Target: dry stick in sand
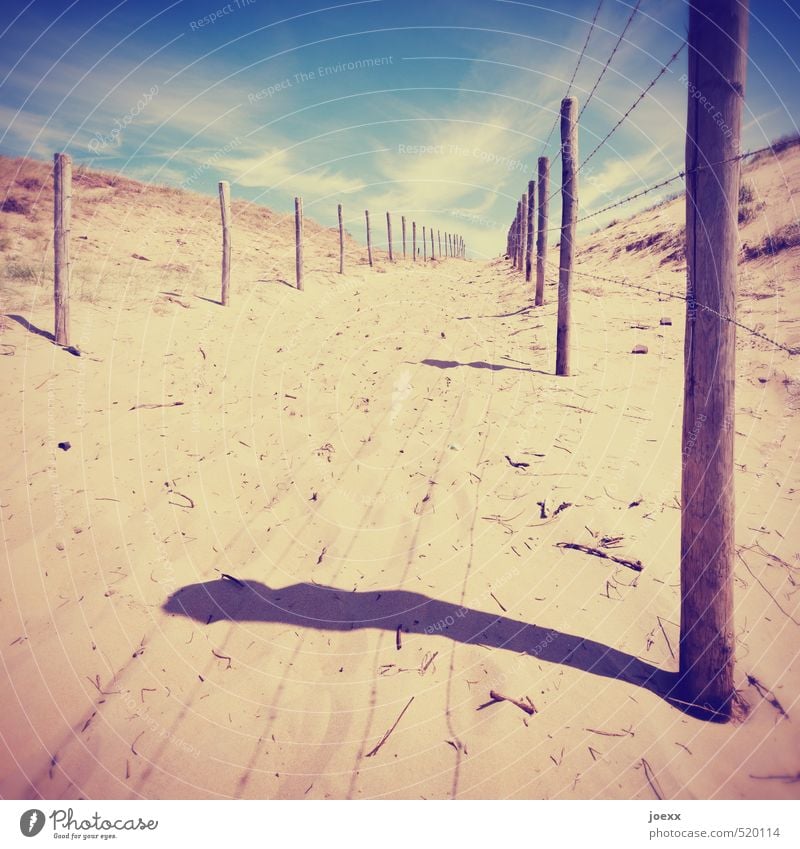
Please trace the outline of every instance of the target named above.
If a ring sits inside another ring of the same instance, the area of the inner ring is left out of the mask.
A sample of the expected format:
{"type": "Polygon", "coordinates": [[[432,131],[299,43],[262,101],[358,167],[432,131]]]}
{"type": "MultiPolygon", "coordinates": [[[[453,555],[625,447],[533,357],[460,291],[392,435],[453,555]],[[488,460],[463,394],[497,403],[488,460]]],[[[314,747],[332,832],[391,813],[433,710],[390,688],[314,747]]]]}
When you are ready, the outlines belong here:
{"type": "Polygon", "coordinates": [[[221,579],[228,580],[243,588],[246,586],[241,580],[227,573],[221,573],[221,579]]]}
{"type": "Polygon", "coordinates": [[[185,405],[183,401],[177,401],[163,404],[151,403],[141,404],[135,405],[128,410],[130,411],[141,409],[153,409],[173,407],[185,405]]]}
{"type": "Polygon", "coordinates": [[[366,757],[371,757],[375,755],[386,742],[415,698],[412,696],[399,715],[393,724],[385,733],[379,742],[371,751],[366,754],[366,757]]]}
{"type": "Polygon", "coordinates": [[[532,716],[536,714],[536,708],[529,699],[527,703],[508,696],[503,695],[494,690],[490,690],[490,699],[497,702],[504,701],[508,702],[516,706],[527,714],[532,716]]]}
{"type": "Polygon", "coordinates": [[[220,304],[224,306],[228,305],[229,296],[231,253],[231,245],[230,222],[231,215],[230,200],[230,184],[226,181],[220,181],[218,185],[221,214],[223,240],[222,257],[221,288],[220,304]]]}
{"type": "Polygon", "coordinates": [[[632,561],[610,555],[599,549],[575,543],[561,542],[556,544],[556,547],[578,550],[598,557],[610,560],[638,572],[643,571],[643,566],[640,561],[632,561]]]}
{"type": "Polygon", "coordinates": [[[752,779],[761,780],[778,780],[788,784],[800,782],[800,770],[794,775],[789,774],[767,775],[755,775],[751,774],[748,776],[752,779]]]}
{"type": "Polygon", "coordinates": [[[785,718],[789,719],[788,714],[772,691],[760,682],[755,676],[748,674],[747,677],[748,684],[754,687],[760,696],[764,699],[785,718]]]}
{"type": "Polygon", "coordinates": [[[641,761],[642,766],[649,784],[654,793],[659,800],[663,800],[664,796],[656,777],[651,767],[646,759],[642,758],[641,761]]]}

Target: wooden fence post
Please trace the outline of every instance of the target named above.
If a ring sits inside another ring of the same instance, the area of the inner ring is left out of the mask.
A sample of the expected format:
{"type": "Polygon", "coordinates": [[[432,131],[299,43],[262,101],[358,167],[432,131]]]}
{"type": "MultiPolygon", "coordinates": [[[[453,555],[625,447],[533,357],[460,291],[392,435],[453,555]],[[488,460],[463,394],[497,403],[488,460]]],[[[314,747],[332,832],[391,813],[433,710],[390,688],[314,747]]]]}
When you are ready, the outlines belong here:
{"type": "Polygon", "coordinates": [[[442,246],[441,233],[439,229],[437,227],[437,239],[438,245],[439,257],[441,260],[442,254],[442,246]]]}
{"type": "Polygon", "coordinates": [[[344,273],[344,237],[342,204],[338,204],[338,215],[339,237],[339,250],[340,256],[339,271],[340,275],[344,273]]]}
{"type": "Polygon", "coordinates": [[[526,230],[525,271],[525,282],[530,283],[532,279],[533,264],[532,259],[535,227],[534,226],[536,187],[534,179],[528,182],[528,191],[527,196],[528,200],[526,230]]]}
{"type": "Polygon", "coordinates": [[[71,206],[72,190],[72,161],[69,155],[57,152],[54,156],[54,340],[57,345],[67,348],[70,344],[69,337],[70,316],[69,311],[69,288],[71,272],[70,257],[71,206]]]}
{"type": "Polygon", "coordinates": [[[304,289],[303,270],[303,215],[302,198],[295,197],[295,225],[296,247],[296,288],[301,291],[304,289]]]}
{"type": "Polygon", "coordinates": [[[527,237],[528,205],[528,197],[526,191],[521,197],[520,239],[519,262],[519,269],[524,275],[525,271],[525,260],[527,237]]]}
{"type": "Polygon", "coordinates": [[[424,224],[422,230],[423,254],[423,262],[427,262],[427,240],[426,227],[424,224]]]}
{"type": "Polygon", "coordinates": [[[543,306],[547,248],[548,210],[549,175],[549,157],[538,157],[538,212],[536,276],[536,283],[535,306],[543,306]]]}
{"type": "Polygon", "coordinates": [[[369,211],[365,209],[366,233],[369,264],[371,268],[373,265],[373,255],[372,250],[371,235],[369,215],[369,211]]]}
{"type": "Polygon", "coordinates": [[[434,231],[432,226],[429,231],[430,232],[431,246],[431,260],[435,260],[435,252],[434,231]]]}
{"type": "Polygon", "coordinates": [[[401,216],[402,230],[403,257],[404,261],[407,255],[406,246],[406,221],[405,216],[401,216]]]}
{"type": "Polygon", "coordinates": [[[416,237],[416,222],[412,220],[412,259],[415,263],[417,258],[416,237]]]}
{"type": "Polygon", "coordinates": [[[390,212],[387,211],[386,214],[387,228],[388,250],[388,257],[390,262],[394,261],[393,260],[392,234],[391,225],[391,221],[390,212]]]}
{"type": "Polygon", "coordinates": [[[218,185],[221,214],[223,239],[222,256],[221,289],[220,304],[227,307],[229,300],[230,273],[231,259],[231,244],[230,221],[231,217],[230,198],[230,186],[228,181],[219,181],[218,185]]]}
{"type": "Polygon", "coordinates": [[[577,100],[574,96],[562,99],[560,117],[561,133],[562,183],[562,216],[560,250],[556,351],[556,374],[567,377],[570,373],[571,287],[571,276],[575,250],[575,234],[578,206],[576,167],[578,153],[577,100]]]}
{"type": "Polygon", "coordinates": [[[734,692],[733,568],[734,552],[734,447],[735,325],[725,317],[736,315],[738,228],[737,224],[740,171],[740,130],[747,60],[748,6],[746,0],[695,0],[689,8],[688,111],[686,154],[686,214],[687,306],[685,334],[682,469],[680,674],[681,697],[708,718],[724,721],[731,717],[734,692]],[[713,111],[702,107],[695,93],[714,106],[713,111]]]}
{"type": "Polygon", "coordinates": [[[513,237],[514,243],[514,252],[512,260],[512,265],[515,270],[518,266],[519,240],[519,230],[521,211],[521,205],[518,201],[516,215],[514,221],[514,233],[513,237]]]}

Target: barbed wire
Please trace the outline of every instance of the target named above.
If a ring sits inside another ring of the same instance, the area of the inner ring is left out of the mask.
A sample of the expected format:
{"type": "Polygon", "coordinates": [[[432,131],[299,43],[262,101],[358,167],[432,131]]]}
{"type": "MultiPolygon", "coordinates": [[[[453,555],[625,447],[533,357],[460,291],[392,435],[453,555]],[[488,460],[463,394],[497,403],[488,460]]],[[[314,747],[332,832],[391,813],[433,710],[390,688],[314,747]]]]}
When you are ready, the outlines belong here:
{"type": "MultiPolygon", "coordinates": [[[[565,97],[570,93],[593,31],[604,0],[600,0],[594,14],[587,36],[570,80],[565,97]]],[[[549,144],[550,140],[559,120],[558,114],[555,119],[542,149],[540,156],[544,154],[549,144]]]]}
{"type": "MultiPolygon", "coordinates": [[[[694,305],[698,308],[709,312],[722,320],[733,324],[744,331],[786,352],[790,355],[800,355],[800,348],[793,348],[777,341],[757,330],[742,323],[736,319],[718,312],[711,307],[694,300],[694,305]]],[[[572,268],[572,273],[602,282],[611,283],[648,292],[688,303],[689,299],[687,296],[634,283],[626,278],[622,279],[608,277],[572,268]]],[[[549,266],[560,273],[562,267],[548,261],[549,266]]]]}
{"type": "MultiPolygon", "coordinates": [[[[642,91],[633,103],[626,111],[618,121],[606,135],[580,164],[576,170],[576,176],[581,170],[603,146],[630,115],[678,57],[686,46],[685,40],[663,66],[658,73],[642,91]]],[[[561,187],[559,187],[548,196],[547,203],[559,192],[561,187]]],[[[555,156],[554,162],[558,159],[555,156]]]]}
{"type": "Polygon", "coordinates": [[[581,163],[578,169],[578,173],[601,148],[629,116],[674,62],[686,46],[685,40],[663,66],[659,72],[640,94],[634,102],[622,116],[614,126],[581,163]]]}
{"type": "Polygon", "coordinates": [[[637,0],[636,4],[631,13],[613,49],[601,71],[588,97],[579,112],[578,117],[578,121],[588,106],[592,99],[617,51],[641,4],[641,0],[637,0]]]}
{"type": "MultiPolygon", "coordinates": [[[[683,170],[671,177],[663,180],[651,186],[612,203],[593,212],[578,218],[577,223],[581,223],[650,193],[664,187],[693,173],[718,165],[740,160],[773,150],[772,144],[761,148],[749,151],[724,159],[698,166],[692,169],[683,170]]],[[[560,227],[554,227],[547,230],[554,230],[561,229],[560,227]]]]}

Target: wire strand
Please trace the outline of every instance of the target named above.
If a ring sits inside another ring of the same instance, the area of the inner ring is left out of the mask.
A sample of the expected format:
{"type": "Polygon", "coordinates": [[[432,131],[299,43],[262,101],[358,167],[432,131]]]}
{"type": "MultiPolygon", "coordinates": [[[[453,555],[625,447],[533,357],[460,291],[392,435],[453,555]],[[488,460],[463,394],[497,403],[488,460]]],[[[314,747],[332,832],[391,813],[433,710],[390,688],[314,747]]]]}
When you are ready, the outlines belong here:
{"type": "MultiPolygon", "coordinates": [[[[587,36],[570,80],[565,97],[569,95],[588,45],[604,0],[600,0],[594,14],[587,36]]],[[[549,144],[550,140],[559,120],[557,116],[552,126],[542,149],[540,156],[543,155],[549,144]]]]}

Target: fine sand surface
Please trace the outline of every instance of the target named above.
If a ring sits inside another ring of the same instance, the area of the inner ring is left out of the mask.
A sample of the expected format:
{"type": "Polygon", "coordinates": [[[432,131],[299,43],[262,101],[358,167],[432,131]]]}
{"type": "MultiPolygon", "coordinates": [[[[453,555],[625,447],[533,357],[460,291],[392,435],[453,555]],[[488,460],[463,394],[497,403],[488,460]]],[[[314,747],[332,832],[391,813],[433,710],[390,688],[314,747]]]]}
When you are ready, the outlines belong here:
{"type": "MultiPolygon", "coordinates": [[[[739,717],[725,726],[693,719],[663,697],[677,668],[683,301],[582,276],[575,280],[573,377],[554,377],[555,289],[549,274],[545,307],[531,308],[530,290],[503,260],[389,264],[382,250],[373,270],[349,241],[347,274],[339,276],[336,233],[307,222],[306,292],[293,290],[292,218],[235,202],[231,305],[219,307],[219,215],[216,199],[83,174],[74,200],[72,338],[80,358],[55,347],[45,335],[52,327],[49,231],[51,187],[46,164],[2,160],[3,190],[29,203],[28,213],[3,213],[2,476],[0,795],[7,798],[790,798],[798,796],[800,596],[799,358],[745,331],[739,332],[736,434],[737,552],[735,586],[739,717]],[[643,566],[642,571],[558,543],[576,543],[643,566]],[[491,690],[521,702],[493,701],[491,690]]],[[[680,252],[681,199],[582,239],[577,269],[680,295],[686,272],[680,252]]],[[[799,247],[743,261],[739,321],[786,346],[800,346],[799,247]]],[[[790,187],[800,186],[800,154],[791,151],[753,164],[745,175],[763,206],[741,232],[748,245],[797,220],[790,187]]]]}

